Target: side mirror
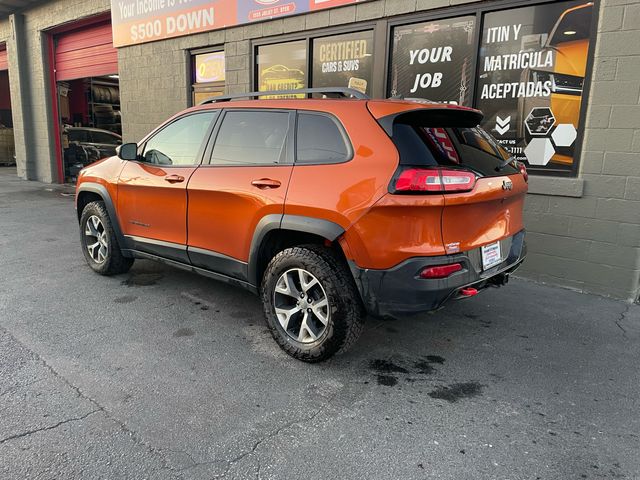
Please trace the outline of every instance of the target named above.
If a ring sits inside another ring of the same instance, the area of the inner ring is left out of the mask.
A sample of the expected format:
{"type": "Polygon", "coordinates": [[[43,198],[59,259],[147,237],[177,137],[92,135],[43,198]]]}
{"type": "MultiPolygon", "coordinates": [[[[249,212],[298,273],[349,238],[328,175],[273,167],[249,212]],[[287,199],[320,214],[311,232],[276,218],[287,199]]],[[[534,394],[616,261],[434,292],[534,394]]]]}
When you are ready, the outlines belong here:
{"type": "Polygon", "coordinates": [[[116,150],[119,158],[123,160],[137,160],[137,151],[138,147],[136,143],[126,143],[119,146],[116,150]]]}

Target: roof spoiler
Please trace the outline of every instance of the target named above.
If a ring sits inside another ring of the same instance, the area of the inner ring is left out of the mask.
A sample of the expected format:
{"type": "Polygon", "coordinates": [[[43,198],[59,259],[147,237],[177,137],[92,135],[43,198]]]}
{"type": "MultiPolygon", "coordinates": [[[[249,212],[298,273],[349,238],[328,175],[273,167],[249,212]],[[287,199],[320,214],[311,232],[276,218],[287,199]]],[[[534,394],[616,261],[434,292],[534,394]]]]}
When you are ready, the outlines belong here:
{"type": "Polygon", "coordinates": [[[469,127],[474,127],[480,124],[484,116],[482,112],[478,110],[465,107],[451,106],[444,104],[437,106],[432,105],[414,108],[382,116],[378,118],[370,107],[370,111],[390,138],[393,133],[393,127],[395,123],[418,123],[423,126],[428,127],[459,128],[469,127]]]}

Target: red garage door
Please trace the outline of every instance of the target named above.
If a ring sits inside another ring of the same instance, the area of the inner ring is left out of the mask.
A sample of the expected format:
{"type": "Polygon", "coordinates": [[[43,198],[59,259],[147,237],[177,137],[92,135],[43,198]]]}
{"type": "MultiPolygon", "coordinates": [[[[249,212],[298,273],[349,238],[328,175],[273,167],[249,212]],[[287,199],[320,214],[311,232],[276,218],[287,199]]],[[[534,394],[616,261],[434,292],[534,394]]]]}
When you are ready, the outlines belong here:
{"type": "Polygon", "coordinates": [[[60,34],[55,37],[55,77],[57,81],[114,74],[118,74],[117,51],[113,46],[112,39],[112,30],[110,20],[88,26],[81,29],[60,34]]]}
{"type": "Polygon", "coordinates": [[[0,71],[4,70],[8,70],[8,60],[6,47],[4,45],[0,45],[0,71]]]}

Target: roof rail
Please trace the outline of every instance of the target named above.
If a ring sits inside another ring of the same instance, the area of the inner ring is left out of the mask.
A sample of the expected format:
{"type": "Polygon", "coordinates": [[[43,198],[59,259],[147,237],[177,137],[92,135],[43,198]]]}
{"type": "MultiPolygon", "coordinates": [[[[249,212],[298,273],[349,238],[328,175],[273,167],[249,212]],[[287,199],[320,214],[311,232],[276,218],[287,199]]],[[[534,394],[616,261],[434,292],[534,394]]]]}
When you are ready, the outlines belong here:
{"type": "Polygon", "coordinates": [[[319,88],[307,88],[292,90],[280,90],[253,92],[213,97],[202,101],[200,105],[220,102],[224,102],[238,99],[249,98],[251,99],[263,96],[312,94],[317,93],[333,98],[346,98],[369,99],[369,96],[355,89],[343,87],[323,87],[319,88]]]}

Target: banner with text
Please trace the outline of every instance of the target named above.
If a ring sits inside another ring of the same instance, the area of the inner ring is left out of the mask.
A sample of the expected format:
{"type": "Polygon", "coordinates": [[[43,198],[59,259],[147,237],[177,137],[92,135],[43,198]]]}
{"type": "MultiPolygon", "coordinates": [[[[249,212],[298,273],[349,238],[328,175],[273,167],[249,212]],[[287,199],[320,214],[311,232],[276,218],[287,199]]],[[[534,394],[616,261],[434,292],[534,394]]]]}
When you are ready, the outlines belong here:
{"type": "Polygon", "coordinates": [[[401,95],[406,98],[422,98],[434,101],[470,106],[472,101],[469,83],[472,74],[473,59],[476,53],[474,45],[475,29],[475,16],[468,16],[400,26],[394,27],[389,96],[401,95]]]}
{"type": "Polygon", "coordinates": [[[356,89],[363,93],[370,94],[373,71],[373,31],[366,31],[319,38],[313,40],[312,87],[347,87],[356,89]]]}
{"type": "Polygon", "coordinates": [[[114,47],[121,47],[213,30],[317,10],[357,3],[363,0],[111,0],[111,10],[114,47]]]}
{"type": "Polygon", "coordinates": [[[583,89],[590,39],[593,2],[570,1],[560,2],[489,13],[484,16],[476,92],[476,107],[484,112],[483,127],[492,133],[503,146],[518,159],[533,167],[557,170],[571,170],[579,123],[583,89]]]}

